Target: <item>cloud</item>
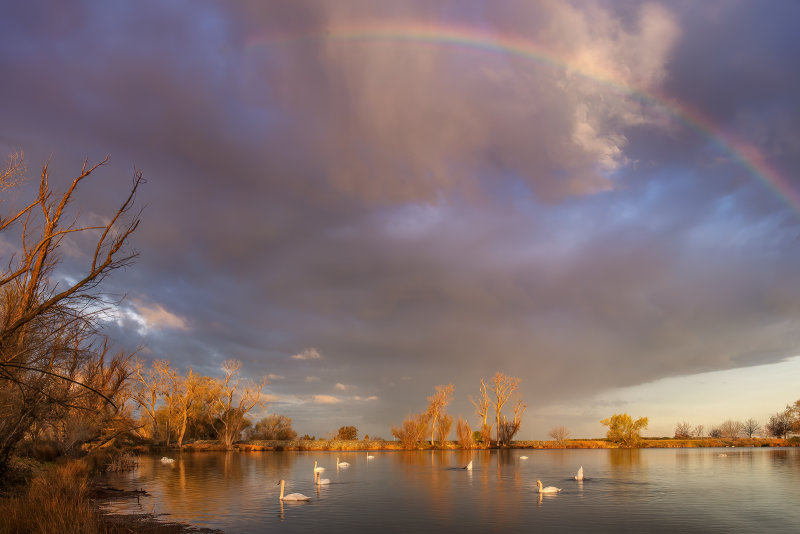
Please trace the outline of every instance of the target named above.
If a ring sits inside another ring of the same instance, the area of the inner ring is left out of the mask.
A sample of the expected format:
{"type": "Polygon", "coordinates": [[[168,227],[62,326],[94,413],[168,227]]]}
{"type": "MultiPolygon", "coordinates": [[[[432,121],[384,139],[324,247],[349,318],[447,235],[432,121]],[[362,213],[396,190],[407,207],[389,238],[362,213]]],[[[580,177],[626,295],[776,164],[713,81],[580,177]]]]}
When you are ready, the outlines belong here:
{"type": "Polygon", "coordinates": [[[377,396],[372,395],[372,396],[365,397],[355,396],[354,395],[353,400],[358,401],[373,401],[378,400],[377,396]]]}
{"type": "Polygon", "coordinates": [[[353,386],[343,384],[341,383],[336,383],[334,387],[338,390],[345,391],[351,388],[353,386]]]}
{"type": "Polygon", "coordinates": [[[322,358],[321,354],[314,348],[308,348],[300,352],[295,354],[291,356],[292,359],[303,360],[317,360],[322,358]]]}
{"type": "Polygon", "coordinates": [[[129,305],[124,305],[118,309],[115,315],[119,321],[131,321],[138,326],[137,330],[141,335],[145,335],[149,332],[168,330],[186,331],[190,330],[187,319],[171,312],[167,310],[159,303],[139,298],[132,298],[129,305]]]}
{"type": "MultiPolygon", "coordinates": [[[[564,406],[609,390],[661,378],[782,360],[800,348],[800,260],[797,211],[723,145],[718,131],[757,148],[765,164],[786,179],[800,168],[797,5],[714,4],[611,2],[465,2],[458,0],[359,3],[314,1],[186,4],[143,1],[132,11],[80,2],[70,7],[27,2],[0,16],[0,62],[12,83],[0,85],[0,147],[24,149],[29,169],[49,160],[53,185],[68,184],[84,160],[112,154],[111,162],[82,193],[80,208],[92,217],[104,217],[126,191],[134,164],[149,179],[138,200],[147,207],[133,239],[137,263],[103,280],[103,292],[134,295],[104,330],[119,345],[213,374],[225,358],[241,359],[251,375],[293,376],[299,360],[312,365],[343,401],[372,399],[343,395],[377,386],[381,402],[359,406],[365,424],[386,435],[386,421],[399,422],[441,383],[456,383],[453,413],[472,413],[466,397],[498,369],[522,379],[523,400],[542,395],[564,406]],[[410,39],[337,39],[336,31],[397,25],[413,30],[420,20],[442,30],[461,28],[531,46],[532,55],[410,39]]],[[[325,432],[341,406],[316,403],[321,377],[309,375],[297,383],[275,385],[289,416],[308,433],[325,432]]],[[[74,238],[55,280],[76,280],[90,246],[74,238]]],[[[0,239],[0,253],[14,248],[6,232],[0,239]]]]}
{"type": "Polygon", "coordinates": [[[343,401],[339,398],[333,396],[322,394],[317,394],[312,397],[314,402],[318,404],[337,404],[343,401]]]}
{"type": "Polygon", "coordinates": [[[277,381],[284,380],[285,376],[272,373],[269,373],[267,376],[268,379],[272,381],[277,381]]]}

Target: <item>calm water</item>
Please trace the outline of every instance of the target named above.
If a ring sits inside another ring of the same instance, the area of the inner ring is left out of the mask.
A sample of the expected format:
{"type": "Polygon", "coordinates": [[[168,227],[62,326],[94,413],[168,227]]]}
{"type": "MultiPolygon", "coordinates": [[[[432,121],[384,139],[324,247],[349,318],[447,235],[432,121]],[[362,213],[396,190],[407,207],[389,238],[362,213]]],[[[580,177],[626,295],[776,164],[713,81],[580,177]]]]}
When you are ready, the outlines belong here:
{"type": "Polygon", "coordinates": [[[176,456],[173,466],[161,464],[158,457],[142,457],[137,471],[110,476],[110,484],[127,489],[143,488],[151,494],[137,502],[110,503],[111,510],[164,513],[165,519],[222,529],[228,533],[341,531],[360,532],[460,531],[465,532],[560,532],[798,532],[800,528],[800,449],[722,449],[579,450],[371,452],[376,458],[367,461],[366,452],[309,452],[191,453],[176,456]],[[309,503],[279,503],[279,479],[286,479],[286,493],[299,492],[313,498],[309,503]],[[322,476],[331,480],[330,486],[315,487],[312,475],[314,460],[327,469],[322,476]],[[536,480],[563,488],[560,494],[540,496],[536,491],[536,480]],[[572,478],[582,464],[586,479],[581,483],[572,478]],[[352,465],[348,468],[336,470],[336,456],[352,465]],[[453,469],[473,459],[473,471],[453,469]]]}

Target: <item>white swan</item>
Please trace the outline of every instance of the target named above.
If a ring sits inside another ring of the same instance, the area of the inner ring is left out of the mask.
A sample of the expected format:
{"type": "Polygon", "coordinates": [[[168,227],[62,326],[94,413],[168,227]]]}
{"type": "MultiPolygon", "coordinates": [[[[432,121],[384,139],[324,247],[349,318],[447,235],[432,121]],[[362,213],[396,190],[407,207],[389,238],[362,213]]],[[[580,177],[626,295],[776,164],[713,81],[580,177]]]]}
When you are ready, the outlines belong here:
{"type": "Polygon", "coordinates": [[[539,494],[546,493],[557,493],[561,491],[561,489],[553,486],[543,487],[541,480],[537,480],[537,485],[539,494]]]}
{"type": "Polygon", "coordinates": [[[519,458],[523,460],[527,460],[528,458],[529,457],[524,455],[519,457],[519,458]]]}
{"type": "Polygon", "coordinates": [[[320,474],[319,473],[315,473],[315,483],[318,485],[329,485],[330,483],[330,479],[322,479],[320,474]]]}
{"type": "Polygon", "coordinates": [[[574,478],[576,478],[574,479],[580,481],[584,480],[584,475],[582,465],[577,472],[577,473],[574,478]]]}
{"type": "Polygon", "coordinates": [[[160,461],[164,464],[173,464],[174,462],[174,458],[162,457],[160,461]]]}
{"type": "Polygon", "coordinates": [[[282,478],[279,483],[280,487],[280,492],[279,501],[309,501],[311,497],[308,497],[300,493],[294,493],[284,496],[284,490],[285,482],[282,478]]]}
{"type": "Polygon", "coordinates": [[[473,466],[473,464],[472,460],[462,469],[468,470],[472,470],[473,466]]]}
{"type": "Polygon", "coordinates": [[[367,453],[367,460],[371,460],[375,458],[375,456],[373,455],[369,455],[371,454],[367,453]]]}
{"type": "Polygon", "coordinates": [[[317,465],[317,461],[315,461],[314,464],[314,472],[317,473],[321,473],[325,471],[325,468],[323,467],[318,467],[317,465]]]}
{"type": "Polygon", "coordinates": [[[337,456],[337,468],[341,467],[342,468],[347,468],[351,465],[349,463],[345,462],[339,462],[339,458],[337,456]]]}

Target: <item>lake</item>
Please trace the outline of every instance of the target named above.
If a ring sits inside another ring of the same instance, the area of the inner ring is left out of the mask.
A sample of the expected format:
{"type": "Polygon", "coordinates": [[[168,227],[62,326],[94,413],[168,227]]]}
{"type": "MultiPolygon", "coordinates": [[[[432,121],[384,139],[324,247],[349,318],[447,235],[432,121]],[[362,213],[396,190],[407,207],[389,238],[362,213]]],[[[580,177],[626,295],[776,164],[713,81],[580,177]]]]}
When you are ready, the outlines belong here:
{"type": "Polygon", "coordinates": [[[800,527],[800,448],[704,448],[696,449],[443,451],[372,451],[369,461],[366,452],[217,452],[173,454],[174,464],[162,464],[159,457],[142,456],[136,471],[108,475],[109,484],[123,489],[144,489],[150,494],[137,501],[110,502],[104,506],[112,511],[166,514],[162,519],[224,530],[228,533],[345,531],[350,532],[451,532],[540,532],[797,532],[800,527]],[[279,480],[286,480],[286,493],[300,492],[312,498],[310,502],[279,502],[279,480]],[[313,479],[314,461],[326,469],[322,476],[331,482],[326,486],[315,486],[313,479]],[[536,480],[563,489],[559,494],[541,495],[536,492],[536,480]],[[586,477],[582,483],[573,479],[581,465],[586,477]],[[336,468],[336,457],[351,464],[349,468],[336,468]],[[460,469],[472,460],[473,470],[460,469]]]}

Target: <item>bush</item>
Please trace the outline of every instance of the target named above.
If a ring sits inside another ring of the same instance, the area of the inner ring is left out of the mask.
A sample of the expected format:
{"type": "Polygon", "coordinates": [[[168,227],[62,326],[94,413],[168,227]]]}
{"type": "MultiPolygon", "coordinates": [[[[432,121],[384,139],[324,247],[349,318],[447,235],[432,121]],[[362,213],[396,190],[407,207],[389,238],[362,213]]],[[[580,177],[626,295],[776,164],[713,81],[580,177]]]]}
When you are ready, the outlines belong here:
{"type": "Polygon", "coordinates": [[[342,440],[357,440],[357,436],[358,432],[356,427],[352,426],[343,426],[338,429],[335,439],[342,440]]]}
{"type": "Polygon", "coordinates": [[[474,447],[475,443],[474,434],[467,421],[459,417],[456,426],[456,430],[458,443],[461,448],[470,449],[474,447]]]}

